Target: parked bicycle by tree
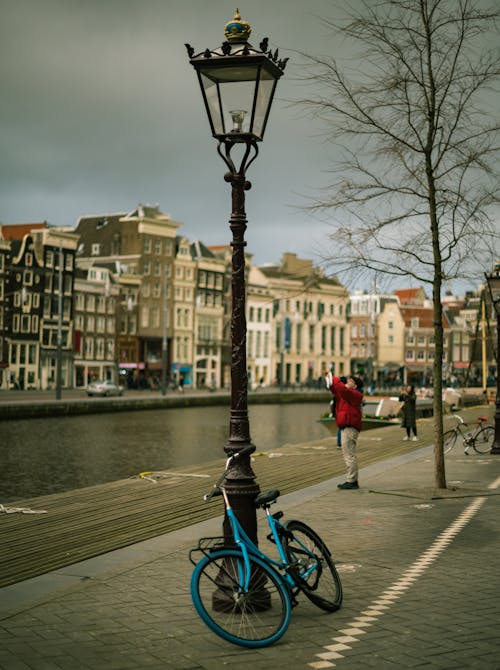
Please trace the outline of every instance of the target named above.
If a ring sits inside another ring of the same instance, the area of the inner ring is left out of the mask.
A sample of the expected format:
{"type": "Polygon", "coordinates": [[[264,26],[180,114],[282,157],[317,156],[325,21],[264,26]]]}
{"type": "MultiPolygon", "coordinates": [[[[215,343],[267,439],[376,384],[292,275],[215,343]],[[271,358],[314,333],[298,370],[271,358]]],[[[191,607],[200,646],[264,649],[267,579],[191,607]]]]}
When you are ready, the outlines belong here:
{"type": "Polygon", "coordinates": [[[443,436],[443,445],[445,454],[449,453],[454,446],[459,436],[461,437],[464,448],[464,452],[467,456],[471,446],[478,454],[485,454],[490,452],[492,447],[495,433],[494,426],[488,423],[488,417],[480,416],[477,418],[477,422],[473,430],[466,432],[463,430],[469,425],[458,415],[452,415],[457,421],[455,427],[445,432],[443,436]]]}
{"type": "Polygon", "coordinates": [[[270,509],[281,493],[275,489],[259,494],[255,501],[255,506],[264,510],[270,532],[267,538],[277,548],[278,558],[273,558],[262,551],[250,540],[241,526],[231,506],[223,483],[232,460],[252,453],[256,447],[250,446],[228,457],[225,471],[214,486],[212,492],[204,497],[206,501],[217,495],[222,495],[227,517],[232,533],[233,542],[229,544],[221,537],[201,538],[197,547],[190,552],[190,560],[195,566],[191,580],[191,594],[196,611],[207,626],[216,634],[228,641],[241,646],[254,648],[268,646],[282,637],[289,625],[292,607],[296,605],[299,591],[318,607],[328,612],[338,611],[342,601],[342,586],[329,549],[315,531],[301,521],[291,520],[282,523],[283,513],[279,511],[271,515],[270,509]],[[202,552],[202,558],[197,563],[192,557],[197,552],[202,552]]]}

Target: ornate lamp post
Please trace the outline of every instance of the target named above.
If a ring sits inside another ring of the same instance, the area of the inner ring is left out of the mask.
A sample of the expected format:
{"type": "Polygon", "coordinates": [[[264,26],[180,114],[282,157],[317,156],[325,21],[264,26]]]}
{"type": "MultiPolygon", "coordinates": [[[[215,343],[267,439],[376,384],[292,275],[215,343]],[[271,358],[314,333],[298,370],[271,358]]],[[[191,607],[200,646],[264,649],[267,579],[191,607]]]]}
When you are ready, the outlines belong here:
{"type": "MultiPolygon", "coordinates": [[[[198,55],[190,45],[186,44],[190,61],[197,73],[213,137],[218,140],[217,150],[228,169],[223,179],[231,184],[232,210],[229,222],[233,236],[232,241],[231,384],[231,400],[229,440],[224,448],[226,452],[238,452],[251,445],[247,399],[248,384],[246,355],[245,276],[244,234],[246,229],[245,192],[252,187],[246,176],[246,171],[258,155],[258,144],[263,138],[277,82],[282,75],[288,59],[279,60],[277,49],[273,54],[268,49],[268,38],[263,39],[257,50],[247,41],[252,28],[236,11],[234,18],[224,26],[226,40],[218,49],[202,51],[198,55]],[[232,153],[235,147],[241,160],[233,159],[232,153]]],[[[257,540],[256,513],[252,503],[259,490],[249,457],[236,459],[227,477],[226,486],[234,510],[250,538],[257,540]]],[[[226,522],[224,526],[226,537],[230,534],[226,522]]]]}
{"type": "Polygon", "coordinates": [[[490,454],[500,454],[500,372],[499,368],[500,358],[500,264],[497,264],[493,272],[489,275],[485,275],[492,303],[495,310],[497,322],[496,324],[497,334],[496,363],[496,379],[497,383],[496,392],[495,431],[494,440],[490,454]]]}

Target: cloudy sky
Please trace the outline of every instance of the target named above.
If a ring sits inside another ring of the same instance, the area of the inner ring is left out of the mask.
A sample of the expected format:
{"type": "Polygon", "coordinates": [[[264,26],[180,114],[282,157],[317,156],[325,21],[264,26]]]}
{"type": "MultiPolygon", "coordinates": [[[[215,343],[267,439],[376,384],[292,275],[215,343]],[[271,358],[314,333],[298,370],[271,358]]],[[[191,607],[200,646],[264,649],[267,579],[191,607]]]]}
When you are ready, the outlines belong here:
{"type": "MultiPolygon", "coordinates": [[[[184,43],[189,42],[198,51],[222,44],[224,24],[232,17],[236,4],[219,0],[0,0],[0,221],[5,224],[48,220],[52,224],[74,226],[81,215],[131,211],[139,202],[157,205],[182,224],[181,233],[209,244],[229,243],[230,187],[222,180],[226,168],[216,152],[216,142],[211,136],[194,70],[189,64],[184,43]]],[[[291,57],[284,76],[281,80],[260,154],[247,175],[254,187],[247,193],[248,249],[258,264],[278,261],[285,250],[319,261],[329,228],[300,209],[315,190],[327,183],[328,154],[318,128],[285,101],[300,95],[293,50],[334,55],[346,46],[334,44],[322,24],[322,17],[335,18],[335,9],[330,0],[249,0],[238,5],[242,15],[254,28],[250,41],[256,45],[267,35],[272,48],[279,47],[281,57],[291,57]]]]}

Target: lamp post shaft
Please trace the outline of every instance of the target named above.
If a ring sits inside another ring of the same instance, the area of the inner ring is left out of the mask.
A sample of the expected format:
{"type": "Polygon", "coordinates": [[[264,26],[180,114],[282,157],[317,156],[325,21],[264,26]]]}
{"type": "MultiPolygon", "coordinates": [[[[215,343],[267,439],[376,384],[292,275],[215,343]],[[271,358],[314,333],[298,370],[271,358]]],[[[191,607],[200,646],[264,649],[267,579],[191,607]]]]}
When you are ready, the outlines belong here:
{"type": "Polygon", "coordinates": [[[62,321],[63,299],[63,257],[62,244],[59,247],[58,260],[59,264],[58,273],[58,309],[57,332],[57,345],[56,368],[56,400],[61,400],[62,378],[62,321]]]}
{"type": "MultiPolygon", "coordinates": [[[[232,233],[232,303],[231,326],[231,400],[229,438],[224,450],[228,453],[241,450],[251,444],[248,411],[248,384],[246,350],[246,316],[245,243],[244,236],[247,222],[245,211],[245,190],[250,189],[250,183],[246,181],[243,166],[238,172],[231,170],[224,179],[232,184],[232,211],[230,221],[230,226],[232,233]]],[[[245,531],[253,541],[257,542],[257,528],[256,513],[253,502],[260,489],[257,484],[255,475],[251,467],[250,456],[240,459],[236,459],[231,466],[226,479],[226,489],[233,509],[245,531]]],[[[230,541],[231,531],[225,518],[224,525],[224,536],[230,541]]]]}
{"type": "Polygon", "coordinates": [[[167,349],[168,347],[167,334],[168,298],[168,284],[167,269],[165,266],[164,273],[163,300],[162,329],[162,367],[161,388],[161,392],[164,397],[166,395],[167,387],[167,349]]]}
{"type": "Polygon", "coordinates": [[[498,310],[496,314],[497,322],[497,338],[496,361],[496,379],[497,383],[496,388],[496,398],[495,421],[495,432],[493,445],[490,453],[498,455],[500,454],[500,369],[500,313],[498,310]]]}

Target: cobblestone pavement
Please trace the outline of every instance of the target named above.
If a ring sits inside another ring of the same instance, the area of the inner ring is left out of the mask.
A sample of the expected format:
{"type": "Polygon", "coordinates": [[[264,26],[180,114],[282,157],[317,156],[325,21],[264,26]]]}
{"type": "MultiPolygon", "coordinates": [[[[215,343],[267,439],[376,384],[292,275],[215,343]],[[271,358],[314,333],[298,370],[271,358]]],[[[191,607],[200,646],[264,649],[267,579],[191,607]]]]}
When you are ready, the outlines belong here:
{"type": "Polygon", "coordinates": [[[282,668],[360,670],[366,668],[394,670],[406,668],[499,670],[500,648],[498,633],[500,583],[498,525],[500,509],[500,461],[498,456],[463,455],[457,447],[447,458],[448,491],[441,497],[435,497],[432,449],[426,449],[360,470],[360,491],[337,491],[337,479],[283,497],[280,502],[287,518],[297,517],[314,527],[330,546],[342,577],[345,603],[339,612],[327,615],[301,597],[286,635],[272,647],[248,651],[225,642],[212,634],[193,611],[189,590],[190,565],[186,553],[200,535],[220,534],[220,519],[185,529],[0,590],[0,669],[5,670],[219,670],[224,667],[263,670],[282,668]]]}

